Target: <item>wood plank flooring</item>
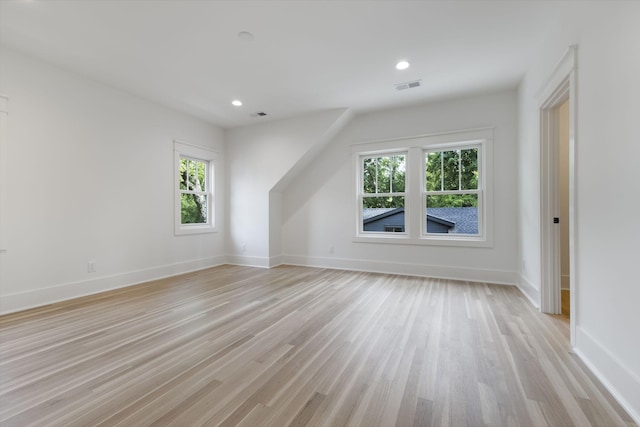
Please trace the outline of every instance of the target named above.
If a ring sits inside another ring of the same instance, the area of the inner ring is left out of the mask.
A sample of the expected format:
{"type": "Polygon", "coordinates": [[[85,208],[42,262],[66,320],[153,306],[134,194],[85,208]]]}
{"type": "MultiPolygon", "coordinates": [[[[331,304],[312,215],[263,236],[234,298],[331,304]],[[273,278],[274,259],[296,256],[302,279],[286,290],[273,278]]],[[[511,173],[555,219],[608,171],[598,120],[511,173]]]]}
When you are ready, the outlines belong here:
{"type": "Polygon", "coordinates": [[[635,424],[576,357],[569,353],[567,319],[538,313],[514,287],[411,277],[284,266],[269,270],[232,266],[224,266],[0,317],[0,425],[5,426],[346,426],[631,426],[635,424]]]}

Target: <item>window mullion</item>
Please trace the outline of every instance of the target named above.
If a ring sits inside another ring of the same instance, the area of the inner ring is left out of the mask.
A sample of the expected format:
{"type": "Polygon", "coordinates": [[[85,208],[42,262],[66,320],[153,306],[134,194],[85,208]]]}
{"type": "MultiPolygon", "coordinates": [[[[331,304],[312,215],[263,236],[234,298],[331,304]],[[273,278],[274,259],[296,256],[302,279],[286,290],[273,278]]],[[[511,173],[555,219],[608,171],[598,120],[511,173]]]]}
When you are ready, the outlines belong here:
{"type": "Polygon", "coordinates": [[[422,210],[420,201],[424,182],[420,182],[424,180],[424,173],[423,152],[420,147],[411,147],[407,153],[405,183],[405,192],[407,195],[405,198],[405,229],[410,238],[420,238],[422,210]]]}
{"type": "Polygon", "coordinates": [[[378,181],[379,177],[378,170],[378,158],[375,158],[374,162],[375,164],[375,190],[376,194],[378,193],[379,185],[378,181]]]}
{"type": "Polygon", "coordinates": [[[389,189],[390,193],[393,193],[393,156],[391,156],[390,159],[390,173],[389,182],[390,186],[389,189]]]}
{"type": "Polygon", "coordinates": [[[441,177],[440,175],[441,186],[440,191],[444,190],[444,152],[441,151],[440,153],[441,165],[440,163],[441,169],[441,177]]]}
{"type": "Polygon", "coordinates": [[[457,150],[458,154],[458,190],[461,190],[462,184],[461,186],[462,167],[462,160],[461,162],[462,154],[462,150],[457,150]]]}

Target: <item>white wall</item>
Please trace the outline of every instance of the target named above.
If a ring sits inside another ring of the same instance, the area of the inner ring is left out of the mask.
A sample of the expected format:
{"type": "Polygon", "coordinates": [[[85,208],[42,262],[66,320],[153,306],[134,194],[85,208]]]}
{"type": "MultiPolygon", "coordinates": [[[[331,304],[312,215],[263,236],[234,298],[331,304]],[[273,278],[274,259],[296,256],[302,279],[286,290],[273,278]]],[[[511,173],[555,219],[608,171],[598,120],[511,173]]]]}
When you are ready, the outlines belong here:
{"type": "MultiPolygon", "coordinates": [[[[8,95],[7,170],[7,251],[0,254],[0,311],[7,312],[217,264],[224,262],[224,233],[175,237],[173,233],[174,174],[173,140],[177,139],[216,150],[221,157],[217,197],[219,204],[224,205],[224,150],[222,129],[108,87],[4,48],[1,53],[1,70],[0,93],[8,95]],[[88,260],[96,260],[97,271],[91,274],[86,271],[88,260]]],[[[217,218],[224,225],[224,210],[219,210],[217,218]]]]}
{"type": "Polygon", "coordinates": [[[232,129],[226,132],[228,163],[229,200],[228,209],[229,224],[227,249],[229,262],[266,267],[279,264],[281,252],[281,192],[282,183],[294,178],[350,119],[351,113],[345,109],[335,109],[291,119],[269,122],[241,128],[232,129]]]}
{"type": "Polygon", "coordinates": [[[540,285],[540,204],[539,95],[554,67],[570,44],[578,44],[578,63],[576,173],[576,191],[577,209],[575,252],[576,307],[572,314],[576,321],[575,350],[617,397],[631,414],[640,422],[640,343],[637,339],[640,322],[640,290],[637,267],[640,229],[637,212],[640,207],[637,196],[640,173],[636,159],[640,159],[640,51],[638,47],[640,39],[640,4],[633,2],[608,2],[604,4],[586,4],[571,22],[550,36],[521,85],[519,92],[519,155],[518,159],[521,256],[525,266],[522,271],[521,286],[538,289],[540,285]]]}
{"type": "Polygon", "coordinates": [[[284,259],[287,263],[393,272],[505,283],[515,283],[517,266],[516,217],[516,113],[517,107],[516,91],[512,90],[462,99],[371,113],[355,117],[345,129],[283,193],[283,235],[284,259]],[[355,235],[355,184],[350,151],[350,145],[369,141],[408,137],[424,134],[470,129],[495,126],[494,153],[494,203],[495,219],[494,248],[473,248],[398,245],[352,242],[355,235]]]}

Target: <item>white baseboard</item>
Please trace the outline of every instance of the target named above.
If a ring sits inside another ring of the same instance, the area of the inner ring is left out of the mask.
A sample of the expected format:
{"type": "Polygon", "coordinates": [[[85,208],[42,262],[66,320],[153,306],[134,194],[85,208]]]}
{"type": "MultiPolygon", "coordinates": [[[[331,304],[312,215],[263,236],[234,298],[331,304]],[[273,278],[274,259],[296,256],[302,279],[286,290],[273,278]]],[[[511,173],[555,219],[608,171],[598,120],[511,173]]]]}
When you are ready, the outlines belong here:
{"type": "Polygon", "coordinates": [[[520,274],[517,286],[520,290],[538,310],[540,306],[541,294],[540,289],[532,284],[527,278],[520,274]]]}
{"type": "Polygon", "coordinates": [[[271,258],[265,257],[246,256],[240,255],[227,255],[225,258],[227,264],[251,267],[267,268],[271,268],[270,259],[271,258]]]}
{"type": "Polygon", "coordinates": [[[227,264],[234,265],[250,267],[267,268],[271,268],[276,267],[283,264],[283,256],[263,257],[259,257],[236,255],[227,255],[226,258],[227,264]]]}
{"type": "Polygon", "coordinates": [[[281,255],[277,256],[274,256],[269,258],[269,268],[277,267],[278,266],[283,264],[283,256],[281,255]]]}
{"type": "Polygon", "coordinates": [[[293,265],[359,271],[439,278],[455,280],[491,283],[509,285],[515,285],[516,273],[511,271],[479,269],[434,265],[417,264],[377,261],[355,259],[315,257],[291,255],[282,255],[282,264],[293,265]]]}
{"type": "Polygon", "coordinates": [[[26,292],[3,295],[0,301],[0,314],[6,314],[94,294],[137,284],[221,265],[225,263],[225,256],[207,258],[183,262],[134,271],[82,281],[49,287],[26,292]]]}
{"type": "Polygon", "coordinates": [[[636,424],[640,425],[640,377],[626,366],[603,345],[581,327],[576,327],[576,344],[574,351],[577,355],[634,420],[636,424]]]}

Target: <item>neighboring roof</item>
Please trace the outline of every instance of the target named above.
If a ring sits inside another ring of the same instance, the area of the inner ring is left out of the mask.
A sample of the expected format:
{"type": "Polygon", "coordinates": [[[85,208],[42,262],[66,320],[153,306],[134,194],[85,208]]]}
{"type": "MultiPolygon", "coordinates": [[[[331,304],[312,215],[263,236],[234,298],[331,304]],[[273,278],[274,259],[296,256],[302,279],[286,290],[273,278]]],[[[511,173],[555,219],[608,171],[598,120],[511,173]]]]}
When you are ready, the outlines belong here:
{"type": "Polygon", "coordinates": [[[381,219],[390,216],[394,215],[397,213],[404,212],[404,208],[364,208],[363,211],[363,223],[366,223],[381,219]]]}
{"type": "MultiPolygon", "coordinates": [[[[477,207],[453,207],[451,208],[429,208],[427,216],[427,219],[454,228],[450,231],[459,234],[478,234],[478,228],[477,207]]],[[[365,208],[363,211],[363,223],[366,224],[393,215],[404,212],[404,208],[365,208]]]]}
{"type": "Polygon", "coordinates": [[[455,222],[444,219],[433,215],[427,214],[427,221],[432,221],[446,226],[450,228],[454,227],[456,225],[455,222]]]}
{"type": "Polygon", "coordinates": [[[431,208],[428,210],[430,214],[436,217],[444,219],[455,223],[454,233],[461,234],[478,234],[478,225],[477,208],[473,207],[453,207],[451,208],[431,208]]]}

